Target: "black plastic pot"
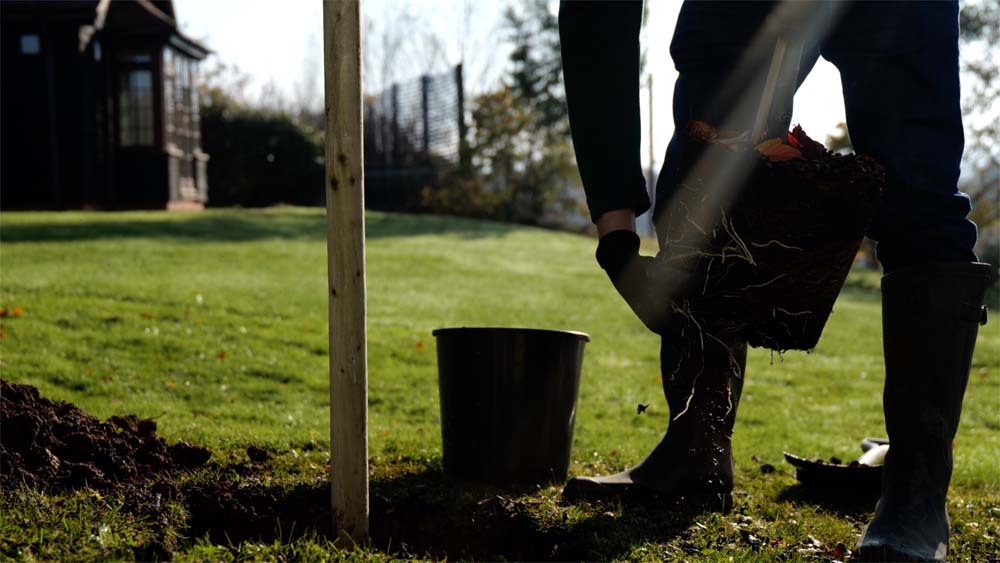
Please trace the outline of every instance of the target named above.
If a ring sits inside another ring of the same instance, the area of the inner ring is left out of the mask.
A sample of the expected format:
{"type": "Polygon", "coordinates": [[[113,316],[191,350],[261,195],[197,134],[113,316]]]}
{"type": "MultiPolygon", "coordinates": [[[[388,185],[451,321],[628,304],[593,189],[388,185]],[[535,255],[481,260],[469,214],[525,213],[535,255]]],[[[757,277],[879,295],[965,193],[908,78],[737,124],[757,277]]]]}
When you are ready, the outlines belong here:
{"type": "Polygon", "coordinates": [[[437,340],[444,469],[446,474],[457,479],[487,482],[495,485],[541,483],[566,480],[569,465],[578,390],[584,347],[590,336],[579,332],[508,328],[445,328],[432,331],[437,340]]]}

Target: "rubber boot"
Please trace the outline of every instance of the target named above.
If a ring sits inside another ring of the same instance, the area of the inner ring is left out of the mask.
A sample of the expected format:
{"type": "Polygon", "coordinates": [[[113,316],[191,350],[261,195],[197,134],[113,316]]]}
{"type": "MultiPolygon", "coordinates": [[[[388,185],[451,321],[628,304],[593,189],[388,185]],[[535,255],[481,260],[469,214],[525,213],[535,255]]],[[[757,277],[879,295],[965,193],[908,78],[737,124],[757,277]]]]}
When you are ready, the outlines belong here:
{"type": "Polygon", "coordinates": [[[946,510],[946,496],[952,471],[952,444],[957,430],[979,324],[985,324],[984,294],[994,274],[991,266],[979,263],[940,263],[890,273],[882,279],[883,340],[886,372],[883,402],[890,447],[883,470],[882,491],[873,519],[863,534],[855,561],[945,561],[948,553],[949,522],[946,510]]]}
{"type": "Polygon", "coordinates": [[[575,477],[568,482],[562,494],[566,500],[604,500],[617,497],[644,498],[682,497],[694,504],[726,511],[732,504],[733,472],[731,437],[742,388],[746,356],[746,343],[742,341],[725,343],[711,336],[680,338],[664,338],[661,350],[661,364],[663,384],[671,419],[664,437],[644,461],[625,471],[613,475],[597,477],[575,477]]]}

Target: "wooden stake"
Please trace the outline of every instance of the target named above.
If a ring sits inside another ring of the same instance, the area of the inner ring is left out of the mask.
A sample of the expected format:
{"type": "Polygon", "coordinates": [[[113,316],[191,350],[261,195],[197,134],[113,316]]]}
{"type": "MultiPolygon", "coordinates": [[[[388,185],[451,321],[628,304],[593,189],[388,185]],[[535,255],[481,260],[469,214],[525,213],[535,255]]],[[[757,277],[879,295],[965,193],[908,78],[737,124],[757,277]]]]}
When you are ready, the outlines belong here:
{"type": "Polygon", "coordinates": [[[787,48],[787,43],[784,39],[779,37],[776,41],[762,95],[757,111],[751,135],[751,142],[756,145],[763,140],[769,120],[772,106],[787,48]]]}
{"type": "Polygon", "coordinates": [[[328,241],[329,316],[330,322],[331,482],[334,523],[340,536],[356,542],[364,540],[368,535],[367,380],[364,194],[362,124],[360,0],[327,0],[323,3],[326,132],[325,145],[328,241]]]}

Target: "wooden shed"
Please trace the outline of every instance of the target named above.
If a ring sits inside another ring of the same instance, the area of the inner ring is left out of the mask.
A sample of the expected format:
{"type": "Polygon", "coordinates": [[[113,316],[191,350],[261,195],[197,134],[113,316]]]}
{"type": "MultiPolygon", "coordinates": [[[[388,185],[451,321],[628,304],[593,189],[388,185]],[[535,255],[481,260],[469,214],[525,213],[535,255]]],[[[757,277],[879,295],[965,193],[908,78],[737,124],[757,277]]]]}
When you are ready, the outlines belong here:
{"type": "Polygon", "coordinates": [[[208,197],[207,175],[208,155],[201,151],[197,66],[210,52],[205,46],[181,33],[177,27],[172,0],[5,0],[0,3],[0,79],[3,83],[0,152],[0,206],[4,209],[55,209],[78,208],[121,209],[201,209],[208,197]]]}

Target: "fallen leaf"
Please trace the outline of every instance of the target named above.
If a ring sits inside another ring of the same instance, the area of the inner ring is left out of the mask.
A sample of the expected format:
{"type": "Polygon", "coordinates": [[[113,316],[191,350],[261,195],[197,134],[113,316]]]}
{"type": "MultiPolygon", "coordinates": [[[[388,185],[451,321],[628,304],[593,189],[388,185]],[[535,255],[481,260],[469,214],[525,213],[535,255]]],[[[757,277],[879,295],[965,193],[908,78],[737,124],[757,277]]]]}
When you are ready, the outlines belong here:
{"type": "Polygon", "coordinates": [[[755,150],[767,158],[770,162],[780,162],[790,160],[797,158],[803,158],[800,150],[794,147],[784,144],[780,138],[772,138],[762,142],[755,147],[755,150]]]}
{"type": "Polygon", "coordinates": [[[20,317],[22,316],[24,312],[24,308],[20,306],[15,306],[11,311],[11,315],[14,317],[20,317]]]}
{"type": "Polygon", "coordinates": [[[90,375],[94,372],[93,371],[92,369],[88,367],[89,368],[84,368],[83,372],[85,376],[86,375],[90,375]]]}
{"type": "Polygon", "coordinates": [[[153,314],[148,312],[142,312],[141,315],[144,319],[151,319],[153,318],[153,314]]]}
{"type": "Polygon", "coordinates": [[[423,350],[424,346],[423,342],[421,341],[417,341],[415,346],[417,350],[423,350]]]}
{"type": "Polygon", "coordinates": [[[0,318],[6,318],[8,315],[8,311],[6,307],[2,307],[1,309],[0,307],[0,318]]]}
{"type": "Polygon", "coordinates": [[[789,144],[796,148],[801,149],[804,154],[812,156],[815,155],[823,155],[829,152],[824,145],[810,138],[804,131],[800,125],[796,125],[793,129],[787,136],[789,144]]]}
{"type": "Polygon", "coordinates": [[[697,142],[708,144],[713,143],[718,139],[718,131],[710,124],[706,122],[698,120],[692,120],[687,123],[686,130],[687,137],[697,142]]]}
{"type": "Polygon", "coordinates": [[[217,356],[219,360],[224,360],[226,359],[228,355],[226,351],[220,351],[217,356]]]}

